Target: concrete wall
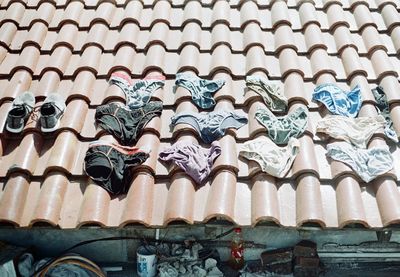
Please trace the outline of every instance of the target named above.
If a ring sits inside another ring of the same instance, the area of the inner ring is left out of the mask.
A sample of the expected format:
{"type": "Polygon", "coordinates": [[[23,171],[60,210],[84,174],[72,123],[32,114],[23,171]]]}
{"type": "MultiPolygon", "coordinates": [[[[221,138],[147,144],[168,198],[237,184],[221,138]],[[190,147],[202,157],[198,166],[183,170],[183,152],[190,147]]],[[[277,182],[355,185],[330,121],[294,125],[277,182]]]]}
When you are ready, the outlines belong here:
{"type": "MultiPolygon", "coordinates": [[[[357,245],[364,242],[377,241],[376,231],[359,229],[329,230],[322,230],[318,228],[310,228],[294,229],[274,227],[261,226],[254,228],[242,228],[245,240],[261,244],[257,248],[245,247],[245,259],[257,259],[263,250],[292,246],[302,239],[310,239],[318,244],[319,251],[323,252],[328,244],[330,251],[336,243],[338,251],[349,251],[348,247],[341,250],[340,246],[357,245]]],[[[76,230],[62,230],[36,227],[32,229],[22,229],[0,228],[0,240],[22,246],[34,246],[42,256],[48,256],[57,255],[63,250],[79,242],[98,238],[122,236],[135,237],[156,237],[156,229],[150,229],[142,227],[131,227],[122,229],[112,228],[108,229],[94,228],[87,228],[76,230]]],[[[79,253],[97,262],[120,262],[135,261],[135,255],[139,240],[121,240],[117,241],[98,242],[79,247],[73,251],[79,253]]],[[[204,226],[171,226],[165,229],[159,229],[159,239],[182,240],[192,236],[198,239],[213,238],[217,235],[232,228],[215,225],[208,225],[204,226]]],[[[229,252],[229,247],[230,234],[226,237],[222,238],[223,242],[212,243],[218,249],[222,259],[227,259],[229,252]]],[[[400,231],[393,230],[390,242],[400,243],[400,231]]]]}

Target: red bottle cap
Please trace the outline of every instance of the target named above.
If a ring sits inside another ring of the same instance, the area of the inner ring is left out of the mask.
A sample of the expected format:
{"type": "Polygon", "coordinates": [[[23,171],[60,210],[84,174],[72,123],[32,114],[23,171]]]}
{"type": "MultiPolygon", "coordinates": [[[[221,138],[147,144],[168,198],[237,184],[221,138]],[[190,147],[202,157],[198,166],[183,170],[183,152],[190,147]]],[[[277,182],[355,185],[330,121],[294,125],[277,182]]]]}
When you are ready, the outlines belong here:
{"type": "Polygon", "coordinates": [[[234,230],[236,233],[240,233],[241,232],[241,228],[234,228],[234,230]]]}

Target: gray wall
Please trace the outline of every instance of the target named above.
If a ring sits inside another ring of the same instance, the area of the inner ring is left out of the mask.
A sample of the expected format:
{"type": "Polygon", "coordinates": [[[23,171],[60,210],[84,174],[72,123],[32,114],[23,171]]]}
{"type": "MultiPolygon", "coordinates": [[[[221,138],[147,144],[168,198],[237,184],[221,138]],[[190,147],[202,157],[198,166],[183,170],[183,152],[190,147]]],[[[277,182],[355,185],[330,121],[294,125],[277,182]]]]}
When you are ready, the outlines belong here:
{"type": "MultiPolygon", "coordinates": [[[[375,231],[359,229],[329,230],[322,230],[318,228],[310,228],[294,229],[274,227],[261,226],[254,228],[243,228],[244,240],[253,241],[261,245],[254,247],[245,247],[245,259],[257,259],[263,250],[292,246],[302,239],[309,239],[314,241],[318,244],[319,252],[332,252],[332,247],[339,252],[357,251],[358,245],[364,242],[377,242],[372,244],[372,248],[383,244],[377,241],[377,236],[375,231]]],[[[75,230],[62,230],[36,227],[31,229],[0,228],[0,240],[22,246],[35,246],[42,255],[47,256],[57,255],[61,251],[81,241],[114,236],[145,237],[155,237],[157,229],[150,229],[142,227],[131,227],[122,229],[112,228],[108,229],[94,228],[86,228],[75,230]]],[[[79,247],[73,251],[97,262],[119,262],[134,261],[136,249],[139,242],[135,240],[122,240],[116,241],[98,242],[79,247]]],[[[200,239],[212,238],[233,227],[223,227],[216,225],[209,225],[205,226],[173,226],[159,230],[159,238],[182,240],[190,236],[200,239]]],[[[229,256],[229,247],[230,234],[226,237],[220,238],[224,241],[212,244],[217,247],[223,260],[229,256]]],[[[400,231],[393,230],[390,242],[400,243],[400,231]]],[[[396,243],[390,244],[400,252],[396,243]]]]}

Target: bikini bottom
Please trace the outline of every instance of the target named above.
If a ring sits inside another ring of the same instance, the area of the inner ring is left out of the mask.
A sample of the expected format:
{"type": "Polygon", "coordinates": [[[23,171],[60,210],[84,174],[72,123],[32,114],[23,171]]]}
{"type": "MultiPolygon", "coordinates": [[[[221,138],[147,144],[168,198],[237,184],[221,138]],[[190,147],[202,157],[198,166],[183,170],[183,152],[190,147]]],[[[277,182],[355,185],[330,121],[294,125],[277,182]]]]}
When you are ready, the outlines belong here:
{"type": "Polygon", "coordinates": [[[382,87],[378,86],[374,89],[372,89],[372,92],[377,103],[377,106],[378,114],[382,115],[385,119],[385,125],[384,132],[387,137],[393,141],[397,143],[399,141],[396,133],[393,126],[393,122],[391,117],[390,114],[390,110],[388,101],[384,91],[382,87]]]}
{"type": "Polygon", "coordinates": [[[264,108],[259,108],[256,112],[255,117],[258,121],[261,124],[267,129],[268,135],[276,144],[284,144],[288,143],[289,139],[293,137],[297,138],[301,136],[304,132],[307,126],[308,118],[308,114],[306,108],[301,106],[297,108],[297,109],[285,116],[277,117],[270,111],[264,108]]]}
{"type": "Polygon", "coordinates": [[[349,118],[344,116],[332,115],[328,115],[328,116],[319,121],[316,128],[317,132],[325,133],[334,138],[343,140],[353,144],[359,148],[367,148],[367,144],[373,134],[383,129],[385,125],[385,119],[381,115],[374,117],[367,117],[349,118]]]}
{"type": "Polygon", "coordinates": [[[273,176],[281,178],[285,176],[290,169],[299,151],[299,141],[294,138],[290,138],[287,146],[280,147],[275,144],[268,138],[262,137],[244,143],[239,153],[239,155],[247,159],[252,160],[257,162],[261,168],[262,171],[267,173],[273,176]]]}
{"type": "Polygon", "coordinates": [[[111,75],[110,83],[116,85],[124,92],[126,99],[126,105],[131,109],[136,109],[145,106],[149,102],[152,95],[155,91],[163,87],[165,83],[165,78],[161,75],[153,75],[146,78],[138,81],[132,84],[130,77],[125,74],[115,73],[111,75]]]}
{"type": "Polygon", "coordinates": [[[361,107],[362,102],[361,95],[360,87],[358,85],[349,92],[345,92],[337,86],[333,84],[323,84],[316,87],[312,95],[312,99],[319,102],[323,103],[330,112],[337,115],[341,115],[354,118],[356,117],[361,107]]]}
{"type": "Polygon", "coordinates": [[[179,124],[188,124],[194,128],[198,133],[202,140],[206,143],[210,143],[224,136],[226,130],[230,128],[238,129],[245,125],[248,121],[245,115],[238,114],[234,112],[230,111],[214,111],[207,113],[204,112],[200,113],[183,113],[177,114],[171,118],[171,122],[172,126],[179,124]]]}
{"type": "Polygon", "coordinates": [[[148,153],[136,147],[131,147],[121,146],[117,144],[97,141],[90,144],[84,160],[84,171],[95,183],[105,189],[112,195],[116,195],[127,192],[129,186],[132,180],[132,168],[141,164],[149,157],[148,153]]]}
{"type": "Polygon", "coordinates": [[[327,151],[326,155],[331,158],[338,161],[342,162],[348,165],[359,175],[361,179],[367,183],[374,179],[378,176],[382,174],[387,172],[393,168],[393,158],[387,146],[385,147],[375,147],[368,149],[361,149],[357,148],[346,142],[335,142],[327,146],[327,151]]]}
{"type": "Polygon", "coordinates": [[[219,142],[217,141],[212,142],[210,149],[206,149],[200,146],[189,141],[182,140],[177,142],[170,147],[165,149],[159,153],[159,158],[164,161],[172,161],[187,173],[197,184],[201,184],[209,175],[215,159],[221,154],[221,148],[219,142]]]}
{"type": "Polygon", "coordinates": [[[263,99],[268,108],[273,112],[285,112],[287,108],[288,104],[288,100],[277,85],[273,84],[269,84],[264,78],[257,76],[246,76],[246,83],[247,87],[255,92],[260,95],[263,99]]]}
{"type": "Polygon", "coordinates": [[[214,99],[213,99],[212,95],[217,91],[225,84],[225,80],[210,80],[202,79],[189,73],[177,73],[175,82],[176,86],[180,86],[186,89],[191,93],[193,101],[197,106],[201,108],[206,109],[212,108],[216,104],[214,99]]]}
{"type": "Polygon", "coordinates": [[[160,116],[162,111],[162,101],[151,101],[141,108],[133,109],[132,110],[114,103],[103,105],[96,108],[95,119],[98,125],[116,138],[122,145],[132,145],[137,142],[144,128],[151,119],[157,116],[160,116]]]}

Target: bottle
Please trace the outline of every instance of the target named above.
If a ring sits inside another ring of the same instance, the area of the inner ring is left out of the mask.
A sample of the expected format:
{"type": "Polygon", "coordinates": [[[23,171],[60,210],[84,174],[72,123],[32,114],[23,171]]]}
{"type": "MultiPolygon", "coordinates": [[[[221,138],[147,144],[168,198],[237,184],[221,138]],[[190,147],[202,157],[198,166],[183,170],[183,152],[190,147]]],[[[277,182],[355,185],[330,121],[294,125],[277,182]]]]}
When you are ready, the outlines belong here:
{"type": "Polygon", "coordinates": [[[235,228],[234,230],[234,234],[232,238],[231,245],[231,254],[228,263],[232,269],[237,270],[243,268],[244,264],[244,255],[243,257],[244,251],[244,243],[241,228],[235,228]]]}

